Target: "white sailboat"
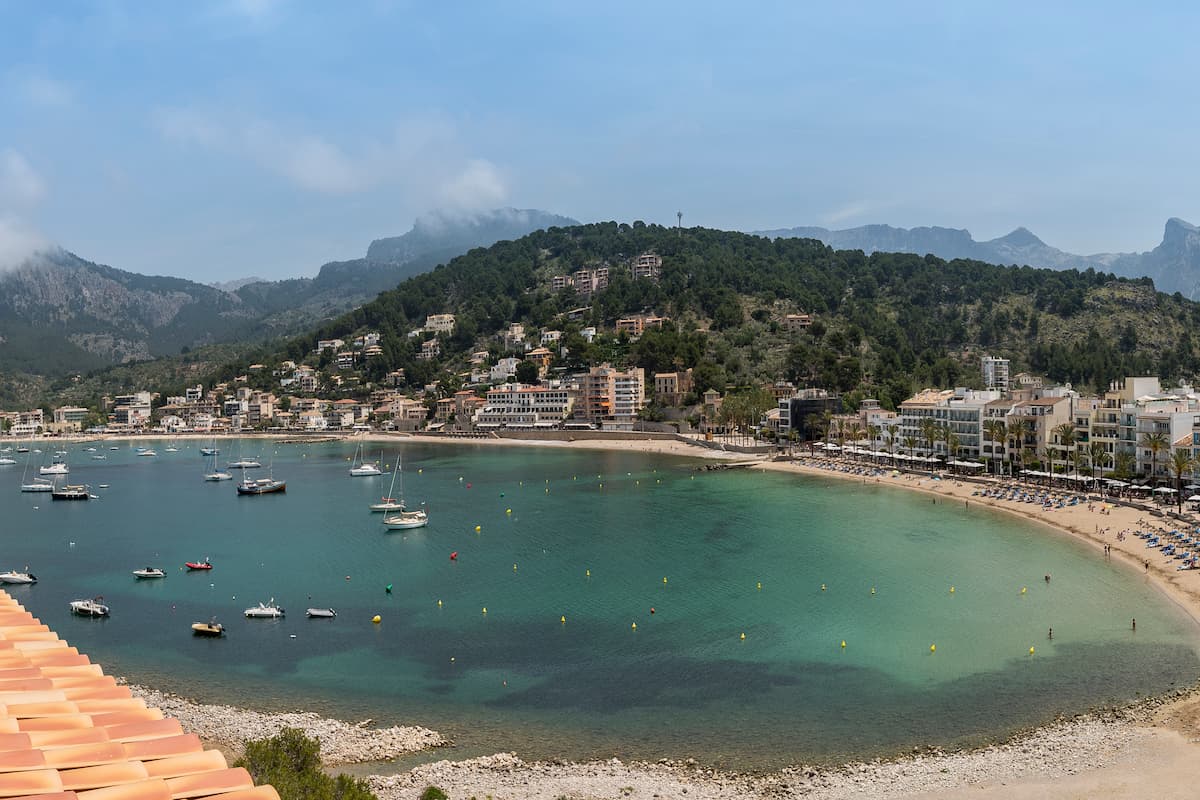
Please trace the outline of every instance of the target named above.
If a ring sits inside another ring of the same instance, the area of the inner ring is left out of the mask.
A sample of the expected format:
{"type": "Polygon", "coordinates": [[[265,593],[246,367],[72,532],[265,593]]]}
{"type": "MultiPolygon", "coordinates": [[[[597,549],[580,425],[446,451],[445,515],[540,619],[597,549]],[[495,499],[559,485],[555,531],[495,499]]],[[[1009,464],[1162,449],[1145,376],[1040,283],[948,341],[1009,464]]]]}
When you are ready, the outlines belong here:
{"type": "Polygon", "coordinates": [[[401,470],[401,456],[398,452],[397,457],[397,467],[393,471],[391,484],[389,488],[388,495],[384,497],[378,502],[370,504],[370,511],[375,512],[400,512],[405,511],[405,507],[402,498],[397,498],[393,496],[397,475],[401,470]]]}
{"type": "Polygon", "coordinates": [[[233,476],[230,472],[218,469],[216,462],[216,455],[215,454],[209,458],[209,468],[204,475],[204,481],[219,481],[232,480],[233,476]]]}
{"type": "Polygon", "coordinates": [[[356,450],[353,463],[348,473],[353,477],[368,477],[381,475],[383,473],[380,467],[380,462],[369,463],[361,460],[361,456],[364,444],[360,442],[356,450]]]}
{"type": "Polygon", "coordinates": [[[20,488],[20,492],[51,492],[54,487],[53,480],[36,476],[31,482],[28,478],[30,459],[32,454],[28,454],[20,488]]]}
{"type": "MultiPolygon", "coordinates": [[[[419,528],[428,525],[428,515],[424,508],[416,510],[403,510],[383,518],[383,524],[390,530],[403,530],[419,528]]],[[[400,475],[400,491],[398,497],[399,504],[403,508],[404,504],[403,491],[403,479],[400,475]]],[[[398,456],[396,472],[401,474],[402,466],[398,456]]]]}

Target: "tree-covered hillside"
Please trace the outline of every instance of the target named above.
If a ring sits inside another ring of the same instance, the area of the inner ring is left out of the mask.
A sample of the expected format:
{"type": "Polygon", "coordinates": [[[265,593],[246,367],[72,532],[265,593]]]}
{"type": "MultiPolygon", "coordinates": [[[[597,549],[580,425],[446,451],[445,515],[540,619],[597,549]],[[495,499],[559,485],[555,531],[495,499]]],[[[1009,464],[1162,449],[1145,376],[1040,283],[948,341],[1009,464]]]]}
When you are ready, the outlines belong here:
{"type": "MultiPolygon", "coordinates": [[[[403,367],[411,384],[419,386],[465,367],[465,353],[495,345],[496,335],[511,322],[564,330],[569,362],[613,360],[655,369],[701,367],[707,385],[742,384],[778,378],[878,398],[892,406],[919,386],[977,385],[980,352],[1012,358],[1014,369],[1027,369],[1082,386],[1098,386],[1125,374],[1158,374],[1167,380],[1195,375],[1200,357],[1188,329],[1200,321],[1200,304],[1156,293],[1148,280],[1125,280],[1103,273],[1014,268],[925,256],[833,250],[811,239],[777,239],[706,229],[677,229],[611,222],[548,230],[472,251],[289,343],[283,352],[257,352],[253,359],[309,357],[318,339],[345,338],[360,330],[379,330],[385,354],[367,363],[369,379],[403,367]],[[587,345],[577,334],[587,324],[610,332],[617,319],[640,312],[668,316],[673,322],[635,342],[612,335],[587,345]],[[570,288],[552,292],[550,278],[585,266],[609,266],[610,285],[586,303],[570,288]],[[415,358],[425,334],[410,337],[429,314],[456,313],[455,333],[443,336],[440,358],[426,362],[415,358]],[[663,258],[660,280],[634,279],[627,266],[631,259],[650,251],[663,258]],[[781,323],[787,313],[812,313],[815,322],[804,331],[788,332],[781,323]]],[[[239,362],[223,371],[227,376],[245,365],[239,362]]]]}

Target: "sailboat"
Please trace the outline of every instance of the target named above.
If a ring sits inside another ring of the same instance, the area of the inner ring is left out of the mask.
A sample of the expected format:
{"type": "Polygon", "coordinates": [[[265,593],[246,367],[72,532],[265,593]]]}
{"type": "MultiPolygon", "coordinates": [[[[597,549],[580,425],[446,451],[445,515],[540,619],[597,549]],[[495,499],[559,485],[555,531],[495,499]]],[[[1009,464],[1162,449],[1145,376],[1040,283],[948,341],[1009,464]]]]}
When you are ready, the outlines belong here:
{"type": "Polygon", "coordinates": [[[232,474],[226,471],[218,469],[216,463],[216,458],[215,453],[210,458],[209,469],[204,475],[204,481],[217,481],[232,480],[232,474]]]}
{"type": "Polygon", "coordinates": [[[29,462],[32,454],[28,454],[20,488],[21,492],[52,492],[54,488],[53,480],[39,477],[33,478],[32,482],[28,480],[29,462]]]}
{"type": "Polygon", "coordinates": [[[199,451],[203,457],[207,457],[219,455],[220,451],[215,444],[215,437],[210,439],[209,445],[206,447],[201,447],[199,451]]]}
{"type": "Polygon", "coordinates": [[[353,464],[348,473],[354,477],[364,477],[377,476],[383,474],[379,462],[369,463],[361,460],[361,455],[364,443],[360,442],[356,451],[353,464]]]}
{"type": "Polygon", "coordinates": [[[253,479],[246,477],[245,472],[246,467],[242,466],[243,474],[242,481],[236,485],[237,495],[259,495],[271,493],[281,493],[286,491],[286,482],[273,478],[273,458],[272,467],[267,478],[253,479]]]}
{"type": "MultiPolygon", "coordinates": [[[[390,530],[401,530],[412,529],[426,526],[428,522],[427,512],[422,508],[414,511],[403,510],[383,518],[383,524],[390,530]]],[[[401,476],[401,486],[398,499],[400,506],[404,508],[402,474],[401,476]]],[[[401,465],[398,458],[396,473],[401,473],[401,465]]]]}
{"type": "Polygon", "coordinates": [[[384,497],[378,502],[370,504],[369,508],[373,512],[401,512],[406,510],[402,499],[398,499],[393,496],[397,475],[401,469],[401,456],[398,452],[397,457],[397,467],[393,471],[391,485],[389,488],[388,495],[384,497]]]}
{"type": "Polygon", "coordinates": [[[249,458],[243,458],[241,455],[241,442],[239,438],[238,449],[238,459],[227,464],[227,469],[240,469],[261,468],[261,462],[255,459],[249,458]]]}

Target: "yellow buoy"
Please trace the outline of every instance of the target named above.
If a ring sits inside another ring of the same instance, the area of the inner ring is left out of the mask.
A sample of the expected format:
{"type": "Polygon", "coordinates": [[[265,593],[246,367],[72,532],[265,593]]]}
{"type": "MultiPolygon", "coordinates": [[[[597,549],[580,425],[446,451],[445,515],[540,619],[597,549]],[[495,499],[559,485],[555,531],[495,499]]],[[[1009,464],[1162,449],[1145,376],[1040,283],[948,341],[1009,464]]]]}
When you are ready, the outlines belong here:
{"type": "Polygon", "coordinates": [[[419,468],[418,470],[418,474],[421,474],[423,471],[423,469],[419,468]]]}
{"type": "Polygon", "coordinates": [[[740,639],[744,641],[746,637],[744,632],[743,631],[740,635],[740,639]]]}
{"type": "Polygon", "coordinates": [[[1026,587],[1022,587],[1021,592],[1022,595],[1026,594],[1027,590],[1027,588],[1026,587]]]}
{"type": "Polygon", "coordinates": [[[512,510],[511,508],[507,508],[506,510],[506,514],[512,514],[512,510]]]}
{"type": "Polygon", "coordinates": [[[953,586],[951,586],[949,592],[952,594],[956,593],[955,592],[955,587],[953,586]]]}
{"type": "Polygon", "coordinates": [[[821,590],[824,591],[828,590],[827,589],[826,584],[823,583],[821,586],[821,590]]]}
{"type": "Polygon", "coordinates": [[[560,617],[560,622],[561,624],[565,624],[566,620],[565,619],[565,615],[564,615],[560,617]]]}
{"type": "Polygon", "coordinates": [[[635,621],[633,624],[632,622],[631,628],[632,630],[636,630],[637,629],[637,625],[635,621]]]}
{"type": "Polygon", "coordinates": [[[591,576],[590,569],[588,569],[585,571],[586,577],[590,578],[591,576]]]}
{"type": "Polygon", "coordinates": [[[482,610],[482,614],[485,615],[488,613],[486,607],[483,607],[482,610]]]}
{"type": "Polygon", "coordinates": [[[759,581],[757,584],[757,590],[761,591],[762,585],[761,581],[760,583],[759,581]]]}
{"type": "Polygon", "coordinates": [[[668,582],[668,580],[666,576],[664,576],[663,579],[663,584],[667,584],[668,582]]]}
{"type": "Polygon", "coordinates": [[[513,565],[513,569],[514,573],[516,570],[517,572],[518,566],[515,562],[513,565]]]}
{"type": "Polygon", "coordinates": [[[935,654],[936,650],[936,644],[931,644],[930,647],[930,652],[935,654]]]}
{"type": "Polygon", "coordinates": [[[841,643],[841,648],[846,648],[846,644],[845,640],[842,640],[841,643]]]}
{"type": "Polygon", "coordinates": [[[1029,649],[1029,655],[1031,655],[1031,656],[1035,654],[1035,648],[1031,646],[1029,649]]]}
{"type": "Polygon", "coordinates": [[[475,532],[479,532],[481,531],[481,527],[480,525],[476,525],[475,528],[475,532]]]}
{"type": "Polygon", "coordinates": [[[377,615],[373,616],[372,621],[375,624],[379,624],[381,621],[381,616],[377,614],[377,615]]]}
{"type": "Polygon", "coordinates": [[[442,607],[443,604],[441,600],[439,599],[437,602],[438,607],[442,607]]]}
{"type": "Polygon", "coordinates": [[[875,587],[872,587],[870,591],[871,596],[876,594],[876,590],[875,587]]]}

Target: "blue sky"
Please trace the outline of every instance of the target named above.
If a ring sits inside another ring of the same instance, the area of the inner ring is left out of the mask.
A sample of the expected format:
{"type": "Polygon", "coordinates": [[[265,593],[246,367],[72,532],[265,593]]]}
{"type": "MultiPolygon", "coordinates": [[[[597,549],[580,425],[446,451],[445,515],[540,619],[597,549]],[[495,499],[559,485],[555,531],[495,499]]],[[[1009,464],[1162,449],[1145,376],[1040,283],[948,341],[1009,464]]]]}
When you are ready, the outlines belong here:
{"type": "Polygon", "coordinates": [[[1200,110],[1194,89],[1200,54],[1193,41],[1200,11],[1191,4],[1024,3],[411,3],[370,0],[348,3],[229,0],[189,3],[0,1],[0,266],[49,241],[117,268],[202,280],[311,275],[326,261],[361,256],[372,238],[400,234],[429,209],[541,208],[584,220],[615,219],[684,223],[746,230],[812,224],[838,228],[868,223],[964,227],[989,239],[1024,224],[1056,247],[1085,253],[1150,249],[1170,215],[1200,223],[1195,137],[1200,110]]]}

